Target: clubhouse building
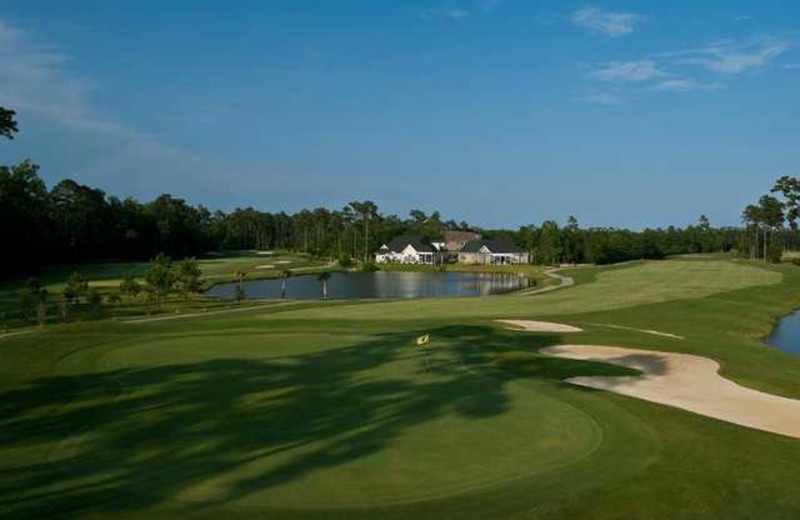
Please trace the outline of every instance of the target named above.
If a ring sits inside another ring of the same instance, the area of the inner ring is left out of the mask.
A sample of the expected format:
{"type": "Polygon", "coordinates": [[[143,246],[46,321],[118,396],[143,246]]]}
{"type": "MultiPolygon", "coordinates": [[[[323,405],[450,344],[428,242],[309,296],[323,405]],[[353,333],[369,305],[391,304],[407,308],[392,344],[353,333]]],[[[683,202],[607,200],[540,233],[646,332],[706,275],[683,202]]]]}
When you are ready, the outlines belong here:
{"type": "Polygon", "coordinates": [[[376,263],[388,263],[434,265],[457,262],[468,264],[495,265],[506,265],[523,264],[529,262],[529,255],[521,249],[510,243],[503,241],[482,239],[478,233],[455,231],[447,231],[441,239],[428,242],[419,236],[407,235],[397,237],[387,244],[382,244],[375,256],[376,263]]]}

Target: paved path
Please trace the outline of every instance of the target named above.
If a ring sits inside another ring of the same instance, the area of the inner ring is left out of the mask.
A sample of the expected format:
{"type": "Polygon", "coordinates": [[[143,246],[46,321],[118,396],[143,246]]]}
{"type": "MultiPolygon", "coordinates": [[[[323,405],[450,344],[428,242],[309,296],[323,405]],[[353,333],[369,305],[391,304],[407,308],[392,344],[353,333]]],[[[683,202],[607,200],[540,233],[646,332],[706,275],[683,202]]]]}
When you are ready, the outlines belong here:
{"type": "Polygon", "coordinates": [[[553,269],[544,272],[545,275],[551,278],[560,280],[560,285],[549,286],[542,288],[523,292],[524,295],[532,295],[544,293],[568,287],[575,285],[575,282],[573,278],[564,276],[557,274],[557,269],[553,269]]]}

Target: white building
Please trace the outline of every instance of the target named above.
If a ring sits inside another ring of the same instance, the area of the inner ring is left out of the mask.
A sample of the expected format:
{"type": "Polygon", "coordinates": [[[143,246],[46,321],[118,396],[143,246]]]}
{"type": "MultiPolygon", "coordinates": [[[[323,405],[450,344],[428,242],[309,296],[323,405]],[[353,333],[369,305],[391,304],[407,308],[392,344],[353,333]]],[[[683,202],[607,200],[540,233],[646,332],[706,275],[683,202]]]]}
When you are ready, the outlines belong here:
{"type": "Polygon", "coordinates": [[[388,244],[383,244],[376,254],[375,259],[377,263],[391,263],[412,264],[435,265],[438,259],[439,253],[438,249],[426,242],[420,237],[416,236],[401,236],[395,238],[388,244]]]}

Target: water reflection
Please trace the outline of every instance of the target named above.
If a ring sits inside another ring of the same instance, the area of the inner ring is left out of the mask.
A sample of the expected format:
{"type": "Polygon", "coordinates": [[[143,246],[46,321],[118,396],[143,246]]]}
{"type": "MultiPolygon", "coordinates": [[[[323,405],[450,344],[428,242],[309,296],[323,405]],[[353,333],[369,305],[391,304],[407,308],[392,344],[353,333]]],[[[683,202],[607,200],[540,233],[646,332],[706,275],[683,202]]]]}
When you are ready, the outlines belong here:
{"type": "MultiPolygon", "coordinates": [[[[373,298],[382,299],[481,296],[511,292],[527,287],[530,282],[530,278],[514,274],[460,273],[380,272],[370,273],[333,273],[328,282],[328,299],[344,299],[373,298]]],[[[322,294],[322,284],[315,275],[291,277],[287,283],[287,297],[293,299],[320,299],[322,294]]],[[[281,280],[260,280],[245,282],[245,290],[248,298],[263,299],[281,298],[281,280]]],[[[235,297],[235,284],[221,284],[210,289],[206,294],[213,297],[230,298],[235,297]]]]}

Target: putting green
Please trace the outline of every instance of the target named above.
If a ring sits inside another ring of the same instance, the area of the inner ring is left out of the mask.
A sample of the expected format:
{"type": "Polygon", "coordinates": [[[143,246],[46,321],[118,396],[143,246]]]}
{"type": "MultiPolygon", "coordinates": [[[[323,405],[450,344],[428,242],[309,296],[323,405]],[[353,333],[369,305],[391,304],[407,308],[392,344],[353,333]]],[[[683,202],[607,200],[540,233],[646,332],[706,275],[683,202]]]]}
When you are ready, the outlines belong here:
{"type": "Polygon", "coordinates": [[[602,441],[602,429],[590,415],[556,397],[542,385],[505,381],[479,356],[442,341],[428,352],[405,341],[343,335],[266,334],[238,336],[195,336],[125,343],[110,350],[86,350],[62,360],[58,372],[74,377],[92,370],[108,375],[116,413],[100,414],[53,448],[48,459],[72,476],[89,475],[103,480],[135,467],[137,477],[128,491],[160,494],[174,500],[204,503],[224,502],[231,507],[296,509],[373,507],[434,499],[501,486],[512,481],[563,468],[593,453],[602,441]]]}

